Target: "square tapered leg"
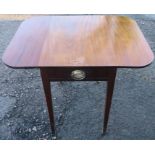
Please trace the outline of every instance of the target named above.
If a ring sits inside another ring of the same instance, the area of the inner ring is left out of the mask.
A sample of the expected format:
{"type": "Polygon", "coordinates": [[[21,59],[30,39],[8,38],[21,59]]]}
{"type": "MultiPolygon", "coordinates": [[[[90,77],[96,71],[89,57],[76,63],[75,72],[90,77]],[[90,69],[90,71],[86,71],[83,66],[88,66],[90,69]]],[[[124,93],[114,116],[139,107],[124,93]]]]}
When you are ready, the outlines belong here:
{"type": "Polygon", "coordinates": [[[115,83],[116,71],[117,70],[114,70],[111,77],[108,79],[107,84],[106,100],[105,107],[104,117],[103,130],[103,134],[105,134],[107,129],[108,120],[109,118],[109,114],[111,106],[113,93],[115,83]]]}
{"type": "Polygon", "coordinates": [[[50,122],[51,127],[52,131],[52,138],[55,139],[56,137],[56,133],[55,122],[54,115],[53,106],[51,92],[50,79],[48,77],[47,72],[42,69],[40,69],[41,73],[42,80],[45,96],[47,105],[48,111],[50,122]]]}

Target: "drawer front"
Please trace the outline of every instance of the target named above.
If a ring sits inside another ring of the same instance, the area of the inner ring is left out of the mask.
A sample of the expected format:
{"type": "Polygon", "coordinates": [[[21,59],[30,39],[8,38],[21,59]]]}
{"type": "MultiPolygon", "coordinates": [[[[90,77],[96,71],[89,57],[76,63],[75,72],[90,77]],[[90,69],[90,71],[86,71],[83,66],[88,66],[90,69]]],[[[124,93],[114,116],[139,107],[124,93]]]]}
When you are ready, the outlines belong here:
{"type": "Polygon", "coordinates": [[[71,67],[64,68],[66,67],[62,68],[58,67],[59,68],[54,67],[56,68],[42,68],[48,77],[51,81],[104,81],[110,79],[108,78],[113,78],[114,74],[116,70],[116,68],[94,67],[79,67],[69,68],[71,67]]]}

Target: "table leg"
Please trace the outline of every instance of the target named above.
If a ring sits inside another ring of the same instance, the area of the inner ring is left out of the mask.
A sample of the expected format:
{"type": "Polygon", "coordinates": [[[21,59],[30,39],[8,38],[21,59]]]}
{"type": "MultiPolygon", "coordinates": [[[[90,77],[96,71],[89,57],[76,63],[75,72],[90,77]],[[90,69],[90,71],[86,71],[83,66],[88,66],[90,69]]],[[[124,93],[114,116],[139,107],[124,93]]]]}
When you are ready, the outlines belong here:
{"type": "Polygon", "coordinates": [[[42,69],[40,69],[42,80],[44,91],[46,99],[48,111],[49,115],[50,123],[52,131],[52,138],[55,139],[56,139],[56,133],[55,122],[53,109],[52,98],[51,92],[50,79],[48,77],[46,70],[42,69]]]}
{"type": "Polygon", "coordinates": [[[104,119],[103,134],[107,133],[106,132],[108,122],[110,109],[111,108],[112,98],[114,88],[115,82],[116,72],[116,68],[114,71],[113,69],[112,76],[108,79],[107,83],[107,87],[106,102],[105,106],[104,119]]]}

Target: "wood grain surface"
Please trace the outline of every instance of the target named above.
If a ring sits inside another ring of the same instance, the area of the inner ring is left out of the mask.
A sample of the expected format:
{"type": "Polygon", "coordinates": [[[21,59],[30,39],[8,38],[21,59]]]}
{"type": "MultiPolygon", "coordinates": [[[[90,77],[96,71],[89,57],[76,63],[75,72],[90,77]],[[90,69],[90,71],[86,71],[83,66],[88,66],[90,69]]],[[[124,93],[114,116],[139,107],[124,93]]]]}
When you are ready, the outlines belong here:
{"type": "Polygon", "coordinates": [[[12,40],[6,50],[3,56],[3,62],[9,66],[18,68],[27,67],[73,67],[77,66],[82,67],[94,67],[99,66],[104,67],[108,66],[109,67],[113,66],[116,67],[143,67],[151,63],[154,57],[152,52],[148,44],[138,26],[135,21],[127,17],[119,16],[88,15],[72,15],[68,16],[62,15],[63,16],[58,15],[54,16],[43,16],[33,17],[23,22],[20,26],[12,40]]]}

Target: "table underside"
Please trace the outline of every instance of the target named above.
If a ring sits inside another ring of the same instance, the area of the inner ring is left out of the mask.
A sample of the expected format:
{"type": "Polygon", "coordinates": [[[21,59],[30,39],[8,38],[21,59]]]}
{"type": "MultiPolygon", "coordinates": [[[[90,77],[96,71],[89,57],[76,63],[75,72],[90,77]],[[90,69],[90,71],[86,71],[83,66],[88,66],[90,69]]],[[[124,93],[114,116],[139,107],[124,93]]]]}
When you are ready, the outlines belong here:
{"type": "Polygon", "coordinates": [[[50,82],[55,81],[94,81],[98,80],[103,81],[107,81],[107,91],[105,107],[103,129],[103,134],[105,134],[107,129],[108,122],[111,104],[112,102],[112,98],[115,80],[117,68],[81,68],[77,67],[79,68],[40,68],[41,75],[42,79],[43,85],[44,90],[47,104],[49,116],[53,139],[56,139],[57,135],[54,116],[54,111],[52,103],[51,87],[50,82]],[[81,80],[75,80],[71,75],[72,72],[77,71],[77,70],[85,73],[85,78],[81,80]]]}

